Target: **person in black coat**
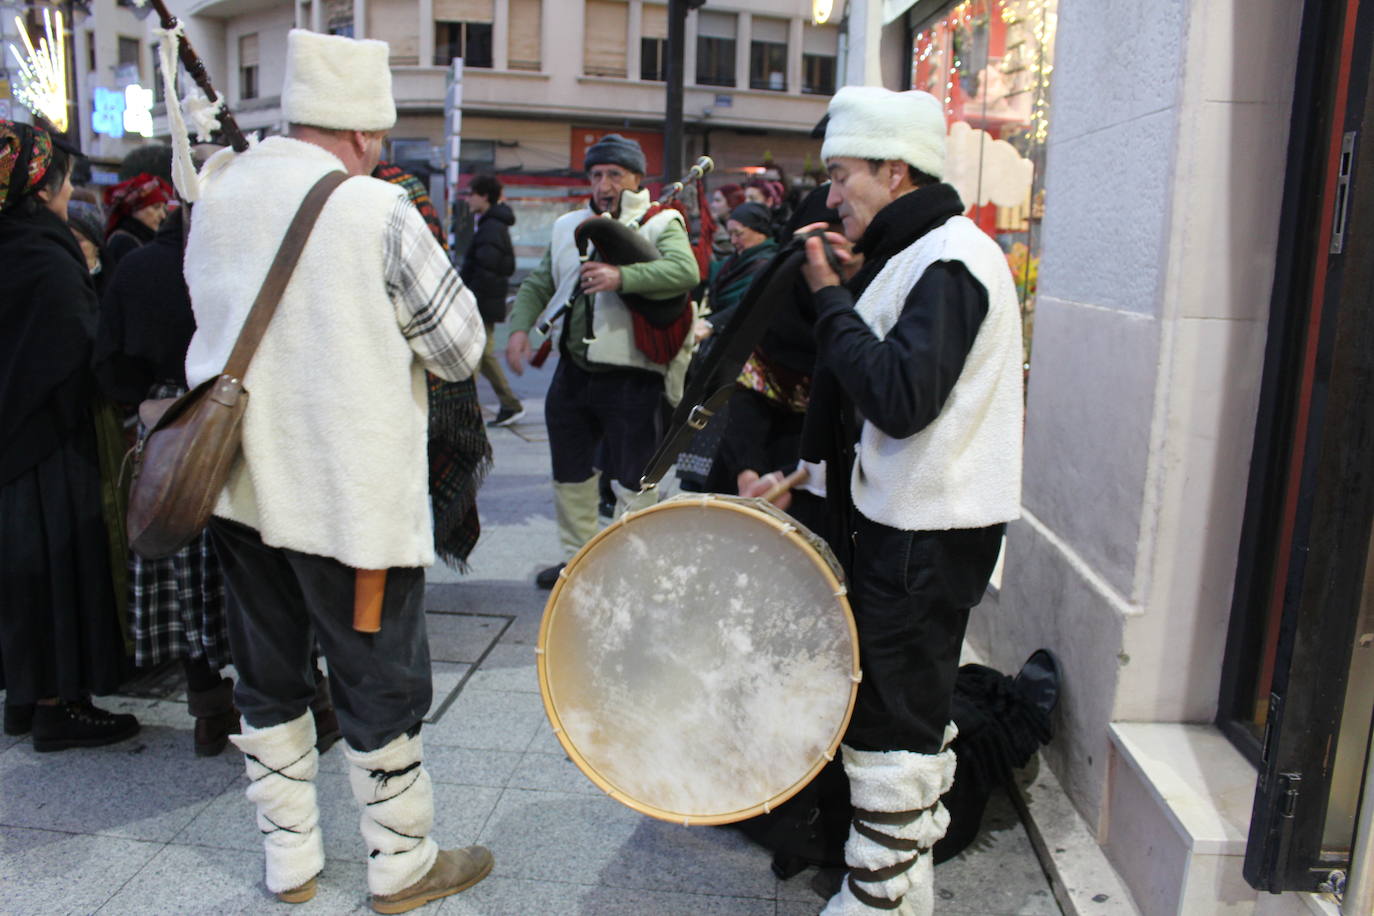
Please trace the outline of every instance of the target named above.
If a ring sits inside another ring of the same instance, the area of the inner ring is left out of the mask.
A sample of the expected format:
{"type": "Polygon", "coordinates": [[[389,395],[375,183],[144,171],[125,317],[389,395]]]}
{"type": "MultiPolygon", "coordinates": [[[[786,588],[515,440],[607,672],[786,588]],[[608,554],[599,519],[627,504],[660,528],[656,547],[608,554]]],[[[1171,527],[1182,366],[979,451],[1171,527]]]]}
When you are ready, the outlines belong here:
{"type": "Polygon", "coordinates": [[[89,366],[97,317],[95,290],[80,247],[65,221],[73,156],[45,128],[0,120],[0,359],[0,687],[5,689],[4,731],[9,734],[33,733],[33,747],[40,752],[106,744],[133,736],[139,728],[134,716],[110,714],[91,705],[89,694],[113,692],[124,673],[124,647],[117,616],[102,504],[93,402],[94,385],[89,366]]]}
{"type": "Polygon", "coordinates": [[[508,228],[516,222],[510,207],[501,202],[502,186],[495,177],[483,175],[475,178],[468,188],[468,208],[477,218],[476,231],[462,258],[460,273],[462,280],[474,294],[486,329],[487,341],[479,371],[493,387],[499,401],[499,411],[489,426],[506,426],[514,423],[524,415],[523,405],[513,391],[495,354],[494,343],[494,325],[506,319],[506,307],[509,279],[515,268],[514,254],[508,228]]]}

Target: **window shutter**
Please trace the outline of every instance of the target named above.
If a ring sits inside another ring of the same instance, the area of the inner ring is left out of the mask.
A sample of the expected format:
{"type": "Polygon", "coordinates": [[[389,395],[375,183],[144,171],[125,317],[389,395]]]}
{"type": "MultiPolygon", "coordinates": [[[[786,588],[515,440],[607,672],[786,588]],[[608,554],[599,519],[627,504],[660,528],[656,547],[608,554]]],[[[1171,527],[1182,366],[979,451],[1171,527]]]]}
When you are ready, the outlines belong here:
{"type": "Polygon", "coordinates": [[[613,0],[586,0],[584,59],[584,74],[598,76],[627,77],[626,40],[628,21],[628,8],[626,3],[613,0]]]}
{"type": "Polygon", "coordinates": [[[642,28],[641,37],[655,39],[667,39],[668,33],[667,6],[645,3],[642,8],[642,28]]]}
{"type": "Polygon", "coordinates": [[[699,37],[733,39],[737,38],[737,20],[734,13],[724,13],[702,10],[698,12],[697,33],[699,37]]]}
{"type": "Polygon", "coordinates": [[[756,16],[752,20],[752,41],[786,44],[788,37],[788,24],[786,20],[756,16]]]}
{"type": "Polygon", "coordinates": [[[803,29],[803,49],[805,54],[824,56],[836,56],[838,47],[838,29],[831,26],[813,26],[806,24],[803,29]]]}
{"type": "Polygon", "coordinates": [[[490,23],[494,21],[494,0],[433,0],[433,14],[436,21],[459,22],[490,23]]]}
{"type": "Polygon", "coordinates": [[[536,71],[541,70],[542,0],[510,0],[509,19],[508,65],[511,69],[536,71]]]}
{"type": "Polygon", "coordinates": [[[244,67],[257,66],[259,62],[259,37],[257,33],[239,36],[239,66],[244,67]]]}

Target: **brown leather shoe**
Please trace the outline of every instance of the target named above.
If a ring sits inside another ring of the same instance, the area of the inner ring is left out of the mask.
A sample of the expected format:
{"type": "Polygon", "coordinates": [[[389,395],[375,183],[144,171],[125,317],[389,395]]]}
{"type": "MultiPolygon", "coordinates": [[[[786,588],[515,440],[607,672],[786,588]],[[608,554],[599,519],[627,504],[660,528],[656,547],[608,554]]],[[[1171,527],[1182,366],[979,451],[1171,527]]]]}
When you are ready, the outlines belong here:
{"type": "Polygon", "coordinates": [[[402,891],[389,895],[372,895],[371,907],[376,913],[393,914],[405,912],[437,899],[462,891],[476,884],[489,874],[494,864],[493,855],[484,847],[475,845],[455,850],[440,850],[434,864],[424,878],[402,891]]]}
{"type": "Polygon", "coordinates": [[[228,736],[239,729],[239,712],[233,704],[233,680],[224,677],[215,687],[204,691],[188,691],[188,710],[195,719],[193,738],[195,754],[200,757],[218,756],[228,744],[228,736]]]}
{"type": "Polygon", "coordinates": [[[304,883],[296,887],[285,891],[277,892],[276,896],[282,902],[290,904],[297,904],[307,902],[315,897],[317,889],[317,876],[311,878],[304,883]]]}

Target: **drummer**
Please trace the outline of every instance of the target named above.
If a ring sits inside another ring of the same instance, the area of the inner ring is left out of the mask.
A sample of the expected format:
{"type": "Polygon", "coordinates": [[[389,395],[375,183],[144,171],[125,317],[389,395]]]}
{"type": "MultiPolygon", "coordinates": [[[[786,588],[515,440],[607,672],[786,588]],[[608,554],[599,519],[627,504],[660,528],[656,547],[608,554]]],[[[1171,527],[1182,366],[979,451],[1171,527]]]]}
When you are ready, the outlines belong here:
{"type": "Polygon", "coordinates": [[[655,245],[662,257],[651,262],[617,266],[592,260],[580,264],[573,232],[584,219],[605,214],[627,225],[642,218],[651,205],[648,190],[641,189],[647,162],[637,141],[609,133],[587,149],[584,164],[592,194],[587,207],[561,216],[554,224],[549,252],[519,288],[512,312],[506,358],[513,373],[522,374],[532,351],[527,333],[547,306],[564,304],[577,294],[558,341],[560,357],[545,403],[554,485],[555,512],[564,561],[542,570],[535,579],[539,588],[552,589],[567,560],[598,531],[599,479],[595,465],[610,476],[617,497],[616,514],[652,503],[654,495],[640,495],[638,481],[656,446],[660,429],[658,419],[668,365],[654,360],[637,346],[631,315],[618,293],[638,293],[661,299],[685,293],[699,282],[699,272],[680,213],[669,207],[643,223],[636,231],[655,245]]]}
{"type": "Polygon", "coordinates": [[[823,463],[832,523],[828,535],[845,564],[859,636],[863,677],[842,754],[856,816],[845,848],[849,875],[823,911],[828,916],[889,912],[907,898],[903,912],[931,913],[933,906],[932,846],[944,833],[949,818],[939,800],[953,781],[951,699],[968,613],[985,592],[1008,521],[1019,517],[1022,418],[1021,323],[1015,289],[1003,252],[964,213],[965,205],[945,175],[945,119],[939,102],[928,93],[845,86],[832,98],[822,154],[832,181],[827,205],[838,209],[844,234],[828,233],[840,270],[832,269],[819,237],[807,241],[806,281],[816,295],[818,360],[803,437],[802,456],[823,463]]]}

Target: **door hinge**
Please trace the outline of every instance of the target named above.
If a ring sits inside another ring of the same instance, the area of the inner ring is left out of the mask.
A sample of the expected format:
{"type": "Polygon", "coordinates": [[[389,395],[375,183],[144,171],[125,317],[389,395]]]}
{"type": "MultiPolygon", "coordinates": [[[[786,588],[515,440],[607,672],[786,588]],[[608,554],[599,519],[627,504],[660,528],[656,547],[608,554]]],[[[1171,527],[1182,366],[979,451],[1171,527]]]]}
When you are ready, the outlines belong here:
{"type": "MultiPolygon", "coordinates": [[[[1302,776],[1299,772],[1278,773],[1278,783],[1277,788],[1280,796],[1278,808],[1280,816],[1288,820],[1293,819],[1296,810],[1302,776]]],[[[1283,829],[1287,831],[1291,829],[1291,825],[1284,825],[1283,829]]]]}
{"type": "Polygon", "coordinates": [[[1330,249],[1331,254],[1342,254],[1345,230],[1348,221],[1349,209],[1349,189],[1353,171],[1354,149],[1357,131],[1349,131],[1344,134],[1338,167],[1334,203],[1334,211],[1330,249]]]}

